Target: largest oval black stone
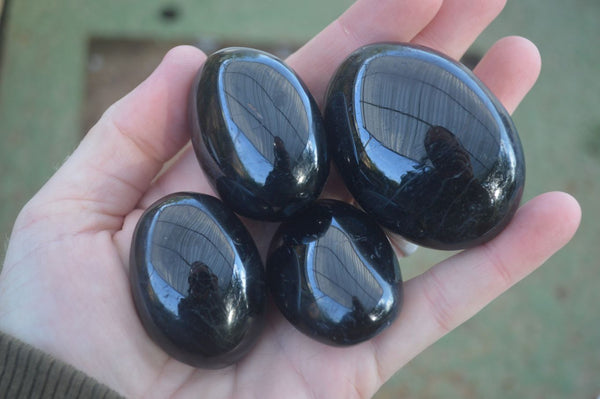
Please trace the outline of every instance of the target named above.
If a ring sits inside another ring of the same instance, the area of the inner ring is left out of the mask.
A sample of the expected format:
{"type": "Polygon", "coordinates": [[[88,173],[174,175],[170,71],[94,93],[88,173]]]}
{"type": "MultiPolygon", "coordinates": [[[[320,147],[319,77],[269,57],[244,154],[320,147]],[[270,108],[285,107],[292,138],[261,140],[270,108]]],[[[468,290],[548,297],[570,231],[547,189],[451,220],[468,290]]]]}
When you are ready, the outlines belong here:
{"type": "Polygon", "coordinates": [[[337,70],[328,90],[325,118],[333,158],[347,186],[363,209],[375,216],[382,225],[418,244],[439,249],[460,249],[480,244],[494,237],[505,227],[518,207],[524,186],[525,164],[520,140],[509,114],[494,96],[466,67],[432,50],[411,45],[386,43],[366,46],[353,53],[337,70]]]}
{"type": "Polygon", "coordinates": [[[192,141],[197,157],[223,201],[237,213],[251,218],[276,221],[286,219],[315,200],[321,192],[329,171],[329,162],[326,136],[320,112],[313,98],[295,73],[279,59],[262,51],[244,48],[229,48],[214,53],[206,61],[198,76],[198,81],[192,91],[191,114],[193,129],[192,141]]]}
{"type": "Polygon", "coordinates": [[[266,297],[263,266],[254,242],[240,220],[216,198],[201,194],[177,193],[168,196],[153,204],[143,215],[138,223],[133,238],[130,259],[130,278],[134,302],[141,320],[150,337],[171,356],[192,366],[213,369],[227,366],[235,362],[248,352],[257,339],[263,325],[266,297]]]}

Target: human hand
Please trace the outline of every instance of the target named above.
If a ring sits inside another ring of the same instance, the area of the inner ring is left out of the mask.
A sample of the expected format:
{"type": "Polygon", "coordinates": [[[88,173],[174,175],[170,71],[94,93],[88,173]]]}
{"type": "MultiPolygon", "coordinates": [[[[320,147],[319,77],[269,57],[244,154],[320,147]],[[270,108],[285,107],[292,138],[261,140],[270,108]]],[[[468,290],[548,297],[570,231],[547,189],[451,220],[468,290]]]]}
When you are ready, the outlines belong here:
{"type": "MultiPolygon", "coordinates": [[[[404,284],[404,307],[393,325],[376,338],[353,347],[335,348],[322,345],[299,333],[275,311],[270,312],[265,330],[255,348],[237,364],[218,371],[197,370],[170,358],[148,338],[136,314],[131,297],[128,276],[129,248],[133,230],[143,210],[161,196],[180,190],[213,193],[189,146],[169,162],[189,141],[187,101],[192,79],[206,56],[192,47],[178,47],[169,52],[154,73],[131,93],[107,110],[70,158],[22,210],[15,225],[0,278],[0,329],[73,365],[128,397],[158,398],[217,397],[370,397],[399,368],[544,262],[570,239],[579,224],[580,211],[576,201],[564,193],[546,193],[524,205],[504,232],[485,245],[463,251],[404,284]],[[161,172],[166,161],[170,167],[161,172]]],[[[378,1],[358,0],[347,12],[287,60],[319,101],[336,66],[356,47],[376,41],[409,41],[431,47],[458,59],[502,7],[502,0],[390,0],[378,1]]],[[[512,112],[537,78],[540,62],[536,48],[523,38],[510,37],[497,42],[474,71],[504,104],[512,112]]],[[[263,255],[274,225],[251,223],[250,228],[263,255]]],[[[328,188],[328,194],[340,197],[345,195],[335,184],[328,188]]]]}

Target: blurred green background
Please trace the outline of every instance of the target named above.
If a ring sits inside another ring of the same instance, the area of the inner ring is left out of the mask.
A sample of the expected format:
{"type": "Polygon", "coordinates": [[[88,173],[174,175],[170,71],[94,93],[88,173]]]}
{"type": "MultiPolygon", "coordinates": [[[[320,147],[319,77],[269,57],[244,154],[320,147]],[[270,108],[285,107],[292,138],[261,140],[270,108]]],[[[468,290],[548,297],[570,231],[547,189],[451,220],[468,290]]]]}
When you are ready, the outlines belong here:
{"type": "MultiPolygon", "coordinates": [[[[530,38],[540,47],[543,63],[541,78],[514,116],[525,150],[528,171],[525,200],[548,190],[565,190],[578,198],[583,208],[583,222],[574,240],[538,271],[411,362],[380,390],[376,398],[597,398],[600,394],[600,298],[599,288],[600,229],[598,199],[600,195],[600,8],[599,0],[513,0],[469,51],[476,57],[502,36],[517,34],[530,38]]],[[[170,0],[87,1],[77,0],[12,0],[5,4],[2,25],[0,75],[0,236],[5,243],[17,212],[69,154],[102,110],[141,81],[156,65],[167,48],[176,43],[193,43],[209,51],[223,44],[252,45],[285,55],[323,28],[352,2],[348,0],[170,0]]],[[[448,254],[422,249],[402,263],[405,277],[415,276],[448,254]]]]}

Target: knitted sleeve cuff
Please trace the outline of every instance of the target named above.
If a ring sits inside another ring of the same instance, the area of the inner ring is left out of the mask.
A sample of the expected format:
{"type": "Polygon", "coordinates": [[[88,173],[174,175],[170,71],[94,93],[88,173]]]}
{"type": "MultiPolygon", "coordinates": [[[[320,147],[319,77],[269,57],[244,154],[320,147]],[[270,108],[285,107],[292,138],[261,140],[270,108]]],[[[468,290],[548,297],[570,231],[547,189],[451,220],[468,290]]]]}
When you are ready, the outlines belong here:
{"type": "Polygon", "coordinates": [[[0,398],[82,398],[116,399],[122,397],[115,392],[73,367],[15,338],[0,332],[0,398]]]}

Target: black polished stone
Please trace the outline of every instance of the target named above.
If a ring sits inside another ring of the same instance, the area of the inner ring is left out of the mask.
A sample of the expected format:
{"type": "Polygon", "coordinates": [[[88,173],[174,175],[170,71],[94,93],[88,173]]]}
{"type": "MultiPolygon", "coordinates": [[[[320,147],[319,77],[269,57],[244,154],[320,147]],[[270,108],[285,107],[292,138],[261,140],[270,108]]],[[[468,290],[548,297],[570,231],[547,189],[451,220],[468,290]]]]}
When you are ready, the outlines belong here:
{"type": "Polygon", "coordinates": [[[338,346],[352,345],[369,339],[391,324],[402,305],[402,278],[397,258],[384,232],[368,215],[346,203],[332,200],[319,200],[296,218],[281,225],[272,242],[267,263],[267,282],[275,303],[287,319],[298,329],[309,336],[326,344],[338,346]]]}
{"type": "Polygon", "coordinates": [[[254,242],[240,220],[215,197],[190,193],[176,193],[168,196],[153,204],[143,215],[138,223],[133,238],[130,259],[130,278],[134,302],[141,320],[148,334],[163,350],[176,359],[196,367],[213,369],[225,367],[235,362],[248,352],[257,339],[263,325],[266,299],[264,269],[254,242]]]}
{"type": "Polygon", "coordinates": [[[271,221],[284,220],[305,207],[317,198],[323,187],[329,171],[329,162],[326,136],[320,112],[313,98],[295,73],[279,59],[262,51],[244,48],[229,48],[214,53],[206,61],[199,74],[191,96],[192,141],[197,157],[223,201],[237,213],[252,218],[271,221]]]}
{"type": "Polygon", "coordinates": [[[401,44],[384,43],[366,46],[356,51],[339,67],[328,89],[325,118],[332,156],[347,186],[363,209],[374,216],[381,225],[420,245],[441,249],[459,249],[474,246],[492,239],[507,225],[519,205],[525,180],[525,162],[519,137],[508,112],[485,86],[464,66],[438,53],[423,47],[401,44]]]}

